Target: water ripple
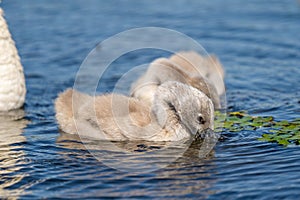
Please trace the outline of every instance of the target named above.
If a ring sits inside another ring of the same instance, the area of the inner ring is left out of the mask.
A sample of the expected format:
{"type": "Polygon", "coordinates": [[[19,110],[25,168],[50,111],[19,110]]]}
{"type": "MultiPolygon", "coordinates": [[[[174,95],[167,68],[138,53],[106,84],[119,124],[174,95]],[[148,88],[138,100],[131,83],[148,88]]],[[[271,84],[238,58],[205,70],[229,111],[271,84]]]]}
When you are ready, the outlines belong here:
{"type": "MultiPolygon", "coordinates": [[[[282,1],[278,0],[262,1],[257,0],[241,2],[231,0],[225,1],[185,1],[175,0],[171,3],[158,1],[118,1],[113,4],[109,1],[101,1],[93,0],[83,3],[79,0],[69,1],[65,0],[42,2],[30,0],[24,1],[9,0],[1,3],[24,65],[28,91],[25,108],[0,117],[0,198],[48,199],[55,198],[72,199],[76,198],[99,199],[108,198],[163,199],[167,198],[202,199],[299,199],[300,175],[299,147],[285,147],[258,141],[264,130],[223,133],[223,138],[207,158],[201,160],[196,155],[197,147],[192,147],[182,156],[169,164],[162,155],[156,158],[168,164],[164,168],[154,171],[137,174],[128,174],[112,168],[97,160],[86,148],[78,137],[59,132],[55,121],[53,103],[58,93],[73,85],[76,73],[82,61],[91,49],[102,40],[126,29],[145,26],[161,26],[175,29],[195,38],[209,51],[219,56],[226,69],[227,100],[229,111],[246,110],[252,115],[272,115],[277,120],[289,120],[299,117],[300,110],[299,59],[300,42],[299,33],[300,6],[297,1],[282,1]]],[[[125,70],[149,61],[165,53],[146,50],[124,55],[113,64],[125,70]]],[[[110,155],[116,164],[126,157],[130,161],[139,162],[139,156],[149,150],[154,151],[162,145],[145,144],[141,147],[119,144],[131,149],[137,154],[129,158],[121,154],[110,155]]],[[[123,71],[113,70],[107,74],[104,91],[110,91],[123,71]]],[[[149,167],[141,165],[141,170],[149,167]]]]}

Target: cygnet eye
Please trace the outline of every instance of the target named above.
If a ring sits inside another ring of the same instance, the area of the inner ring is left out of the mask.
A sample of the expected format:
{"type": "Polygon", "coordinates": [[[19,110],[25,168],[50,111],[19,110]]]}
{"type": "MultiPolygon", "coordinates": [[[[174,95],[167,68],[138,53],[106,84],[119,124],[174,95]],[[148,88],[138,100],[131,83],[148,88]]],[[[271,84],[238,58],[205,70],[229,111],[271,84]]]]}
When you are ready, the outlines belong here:
{"type": "Polygon", "coordinates": [[[202,115],[199,115],[197,118],[198,123],[201,124],[205,124],[205,121],[202,115]]]}

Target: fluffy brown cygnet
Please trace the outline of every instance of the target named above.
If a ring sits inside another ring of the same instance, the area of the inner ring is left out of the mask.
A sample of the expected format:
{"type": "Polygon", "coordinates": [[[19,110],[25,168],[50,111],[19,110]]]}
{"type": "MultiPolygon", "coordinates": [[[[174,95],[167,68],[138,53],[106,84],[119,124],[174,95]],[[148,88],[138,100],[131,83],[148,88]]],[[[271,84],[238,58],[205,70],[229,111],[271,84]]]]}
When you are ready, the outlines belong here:
{"type": "Polygon", "coordinates": [[[214,109],[212,101],[202,92],[188,85],[173,81],[167,81],[156,88],[153,103],[150,105],[138,99],[117,94],[111,94],[96,96],[91,96],[69,89],[59,95],[55,102],[56,118],[61,129],[65,132],[98,139],[103,140],[113,140],[117,141],[124,140],[172,141],[176,141],[190,138],[198,132],[200,132],[208,128],[213,129],[214,109]]]}
{"type": "Polygon", "coordinates": [[[131,95],[146,102],[150,104],[153,102],[153,98],[156,90],[158,86],[167,81],[175,81],[187,84],[199,90],[208,96],[213,102],[215,109],[220,109],[220,97],[225,91],[223,80],[224,76],[224,71],[219,61],[215,56],[203,57],[196,53],[197,52],[180,52],[171,56],[169,59],[165,58],[160,58],[153,61],[148,68],[145,74],[140,77],[136,82],[132,84],[131,91],[131,95]]]}

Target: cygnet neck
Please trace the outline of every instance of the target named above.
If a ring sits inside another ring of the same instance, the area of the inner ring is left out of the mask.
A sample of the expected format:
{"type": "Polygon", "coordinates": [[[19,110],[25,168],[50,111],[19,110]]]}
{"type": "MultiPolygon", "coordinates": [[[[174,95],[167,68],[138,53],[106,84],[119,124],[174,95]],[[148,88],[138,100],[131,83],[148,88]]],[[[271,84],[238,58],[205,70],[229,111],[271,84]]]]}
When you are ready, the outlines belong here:
{"type": "Polygon", "coordinates": [[[1,45],[0,52],[0,111],[7,111],[19,108],[24,104],[26,91],[25,84],[25,80],[23,72],[23,68],[21,64],[20,59],[14,41],[13,41],[6,22],[3,16],[4,14],[2,8],[0,8],[0,47],[1,45]]]}

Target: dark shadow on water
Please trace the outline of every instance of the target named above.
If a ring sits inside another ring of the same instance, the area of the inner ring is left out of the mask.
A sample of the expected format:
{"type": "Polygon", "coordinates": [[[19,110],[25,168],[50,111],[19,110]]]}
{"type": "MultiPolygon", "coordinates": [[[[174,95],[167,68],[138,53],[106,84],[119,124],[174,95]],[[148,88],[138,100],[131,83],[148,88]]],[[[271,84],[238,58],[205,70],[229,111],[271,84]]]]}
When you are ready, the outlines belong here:
{"type": "Polygon", "coordinates": [[[144,141],[102,141],[84,138],[78,136],[61,132],[57,140],[57,144],[62,147],[71,150],[89,151],[95,158],[104,164],[115,169],[134,174],[139,173],[144,173],[158,170],[166,167],[170,165],[174,162],[190,162],[194,163],[197,162],[201,163],[205,159],[213,158],[213,151],[212,151],[217,139],[198,138],[191,141],[164,142],[144,141]],[[207,144],[209,140],[212,144],[207,144]]]}
{"type": "MultiPolygon", "coordinates": [[[[215,181],[210,174],[215,173],[214,154],[213,150],[204,158],[199,158],[199,150],[203,144],[203,140],[199,139],[193,141],[187,149],[180,155],[174,156],[173,152],[185,146],[180,144],[171,148],[169,146],[170,151],[164,151],[156,152],[166,147],[169,143],[165,142],[133,141],[119,142],[97,141],[91,141],[92,145],[86,143],[82,144],[82,139],[78,136],[61,132],[56,141],[58,146],[64,149],[61,153],[70,159],[70,155],[77,158],[91,159],[91,157],[99,161],[94,168],[98,168],[98,172],[93,176],[98,177],[110,177],[114,180],[112,184],[117,184],[119,179],[130,179],[136,180],[135,183],[143,181],[143,186],[132,186],[133,183],[128,183],[130,188],[120,191],[116,189],[104,194],[113,197],[120,195],[129,197],[164,197],[179,196],[188,197],[192,193],[197,195],[198,199],[203,199],[214,191],[209,191],[215,181]],[[112,144],[123,151],[117,153],[115,147],[109,149],[112,144]],[[152,168],[145,166],[150,159],[151,161],[152,168]],[[155,181],[155,187],[147,188],[147,185],[152,185],[155,181]],[[173,156],[173,159],[169,160],[168,156],[173,156]],[[134,169],[128,169],[131,165],[134,169]],[[93,150],[89,149],[93,146],[93,150]],[[138,166],[142,169],[137,169],[138,166]],[[101,158],[98,156],[104,156],[101,158]]],[[[99,187],[99,193],[103,190],[99,187]]],[[[119,186],[125,188],[127,186],[119,186]]]]}

